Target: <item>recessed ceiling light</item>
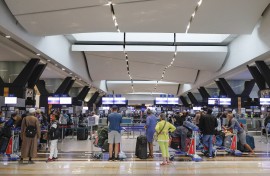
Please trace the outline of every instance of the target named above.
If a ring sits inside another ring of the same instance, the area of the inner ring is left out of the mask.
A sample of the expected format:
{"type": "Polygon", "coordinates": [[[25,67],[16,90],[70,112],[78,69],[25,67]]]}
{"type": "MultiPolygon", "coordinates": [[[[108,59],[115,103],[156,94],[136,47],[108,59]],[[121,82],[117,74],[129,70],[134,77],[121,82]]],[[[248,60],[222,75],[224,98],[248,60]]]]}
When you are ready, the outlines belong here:
{"type": "Polygon", "coordinates": [[[40,56],[40,54],[38,53],[35,55],[40,56]]]}
{"type": "Polygon", "coordinates": [[[12,37],[8,35],[4,36],[9,39],[10,38],[12,37]]]}
{"type": "Polygon", "coordinates": [[[47,62],[50,62],[52,60],[47,60],[47,62]]]}
{"type": "Polygon", "coordinates": [[[65,71],[65,68],[62,68],[63,71],[65,71]]]}
{"type": "Polygon", "coordinates": [[[73,75],[71,74],[74,74],[70,72],[69,74],[73,75]]]}
{"type": "Polygon", "coordinates": [[[81,81],[83,79],[80,78],[79,80],[81,81]]]}

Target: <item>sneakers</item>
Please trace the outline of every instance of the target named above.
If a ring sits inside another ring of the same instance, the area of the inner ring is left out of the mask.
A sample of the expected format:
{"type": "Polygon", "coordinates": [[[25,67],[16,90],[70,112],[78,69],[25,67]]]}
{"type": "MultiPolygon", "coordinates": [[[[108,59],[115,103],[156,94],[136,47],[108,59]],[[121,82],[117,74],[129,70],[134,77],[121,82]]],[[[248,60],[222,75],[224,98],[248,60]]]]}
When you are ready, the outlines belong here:
{"type": "Polygon", "coordinates": [[[107,160],[110,161],[114,161],[114,158],[111,157],[107,160]]]}
{"type": "Polygon", "coordinates": [[[118,161],[120,160],[119,157],[116,157],[115,160],[118,161]]]}
{"type": "Polygon", "coordinates": [[[47,162],[51,162],[55,160],[50,158],[49,158],[45,161],[47,162]]]}
{"type": "Polygon", "coordinates": [[[53,157],[52,160],[54,160],[54,161],[58,159],[58,157],[53,157]]]}

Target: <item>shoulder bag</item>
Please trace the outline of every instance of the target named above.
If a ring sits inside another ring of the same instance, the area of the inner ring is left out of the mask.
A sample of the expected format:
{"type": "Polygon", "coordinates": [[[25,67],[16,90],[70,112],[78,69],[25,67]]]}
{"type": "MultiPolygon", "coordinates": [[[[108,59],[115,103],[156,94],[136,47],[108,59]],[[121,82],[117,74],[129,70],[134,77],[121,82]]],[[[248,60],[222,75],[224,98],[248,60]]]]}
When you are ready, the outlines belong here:
{"type": "Polygon", "coordinates": [[[166,120],[164,124],[164,125],[160,132],[159,133],[155,132],[154,135],[154,140],[157,141],[158,139],[159,134],[160,135],[164,128],[166,124],[166,120]]]}

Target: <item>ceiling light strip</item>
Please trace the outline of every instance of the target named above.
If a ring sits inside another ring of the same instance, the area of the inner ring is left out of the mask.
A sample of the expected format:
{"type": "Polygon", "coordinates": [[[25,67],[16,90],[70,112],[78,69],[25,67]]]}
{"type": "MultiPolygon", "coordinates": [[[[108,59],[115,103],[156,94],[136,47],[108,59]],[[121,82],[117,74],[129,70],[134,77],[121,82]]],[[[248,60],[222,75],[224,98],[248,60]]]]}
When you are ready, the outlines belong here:
{"type": "MultiPolygon", "coordinates": [[[[174,32],[174,44],[173,44],[175,47],[174,55],[169,65],[166,66],[163,70],[162,75],[160,80],[158,81],[157,82],[154,88],[154,91],[156,91],[159,81],[162,81],[163,80],[165,76],[166,70],[172,66],[175,60],[177,53],[176,37],[176,35],[174,32]]],[[[192,22],[195,17],[196,14],[198,10],[201,5],[203,0],[199,0],[196,6],[194,11],[191,16],[187,26],[186,29],[186,33],[185,31],[186,35],[188,33],[192,22]]]]}
{"type": "MultiPolygon", "coordinates": [[[[126,64],[127,73],[131,82],[131,86],[133,93],[134,91],[134,86],[132,77],[130,73],[129,60],[128,55],[125,49],[126,37],[126,33],[124,33],[124,40],[123,51],[125,56],[126,64]]],[[[118,24],[117,21],[114,9],[113,4],[111,0],[109,0],[108,3],[109,7],[110,5],[111,14],[112,12],[112,17],[115,27],[118,33],[119,32],[120,34],[120,29],[118,24]]]]}

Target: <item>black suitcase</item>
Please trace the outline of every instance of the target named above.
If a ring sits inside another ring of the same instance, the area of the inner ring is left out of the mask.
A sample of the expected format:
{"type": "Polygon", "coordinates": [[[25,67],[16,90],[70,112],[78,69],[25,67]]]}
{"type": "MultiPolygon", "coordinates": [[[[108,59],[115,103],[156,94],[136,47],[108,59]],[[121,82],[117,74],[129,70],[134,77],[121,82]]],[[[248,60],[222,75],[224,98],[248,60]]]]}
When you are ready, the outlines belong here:
{"type": "Polygon", "coordinates": [[[137,137],[136,145],[136,149],[135,154],[138,158],[143,159],[147,159],[147,141],[146,136],[141,135],[137,137]]]}
{"type": "Polygon", "coordinates": [[[0,153],[5,153],[9,142],[10,138],[2,136],[0,139],[0,153]]]}
{"type": "Polygon", "coordinates": [[[88,138],[88,129],[86,128],[78,128],[77,131],[77,140],[87,140],[88,138]]]}

